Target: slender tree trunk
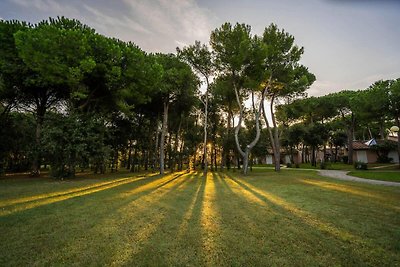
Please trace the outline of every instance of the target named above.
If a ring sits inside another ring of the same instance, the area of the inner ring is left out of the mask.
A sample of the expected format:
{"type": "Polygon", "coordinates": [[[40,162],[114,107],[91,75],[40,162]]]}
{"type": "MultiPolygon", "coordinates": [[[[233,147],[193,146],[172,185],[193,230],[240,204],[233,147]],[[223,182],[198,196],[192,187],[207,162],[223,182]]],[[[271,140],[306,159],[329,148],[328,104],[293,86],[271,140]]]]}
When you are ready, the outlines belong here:
{"type": "Polygon", "coordinates": [[[268,121],[263,103],[263,113],[264,119],[266,123],[270,138],[271,142],[272,150],[273,150],[274,158],[275,171],[280,171],[280,157],[281,159],[280,151],[279,130],[276,123],[275,116],[273,109],[274,105],[275,96],[274,94],[271,98],[270,109],[272,121],[273,131],[272,130],[268,121]]]}
{"type": "Polygon", "coordinates": [[[369,139],[373,139],[373,137],[370,127],[368,127],[369,139]]]}
{"type": "Polygon", "coordinates": [[[204,164],[203,175],[206,176],[207,174],[208,169],[207,150],[207,136],[208,118],[208,97],[209,83],[207,75],[206,78],[206,84],[207,84],[205,101],[204,106],[205,106],[204,119],[204,137],[203,146],[204,160],[204,164]]]}
{"type": "Polygon", "coordinates": [[[336,164],[337,160],[338,151],[338,147],[336,144],[335,146],[335,150],[334,161],[336,164]]]}
{"type": "Polygon", "coordinates": [[[153,157],[153,172],[157,167],[157,160],[159,153],[158,154],[159,142],[159,135],[158,124],[157,122],[157,127],[155,133],[156,134],[155,139],[155,147],[153,157]]]}
{"type": "Polygon", "coordinates": [[[383,122],[380,122],[379,126],[379,130],[380,134],[382,140],[387,139],[385,133],[383,122]]]}
{"type": "Polygon", "coordinates": [[[182,139],[182,142],[180,144],[179,162],[179,166],[178,168],[181,172],[183,169],[183,156],[184,146],[184,142],[182,139]]]}
{"type": "Polygon", "coordinates": [[[355,119],[353,113],[351,115],[351,124],[348,131],[348,164],[353,164],[353,141],[354,137],[355,119]]]}
{"type": "Polygon", "coordinates": [[[217,150],[214,142],[214,163],[215,169],[217,172],[217,150]]]}
{"type": "Polygon", "coordinates": [[[35,142],[35,148],[33,158],[31,175],[34,176],[39,176],[40,174],[40,165],[39,161],[40,155],[40,147],[42,131],[44,119],[45,109],[44,107],[38,107],[36,117],[37,115],[36,121],[35,142]]]}
{"type": "Polygon", "coordinates": [[[290,145],[290,159],[292,164],[294,164],[293,148],[293,147],[294,146],[290,145]]]}
{"type": "MultiPolygon", "coordinates": [[[[398,141],[397,144],[397,148],[399,163],[399,170],[400,168],[400,131],[397,132],[397,137],[398,141]]],[[[398,117],[396,117],[395,120],[397,127],[399,127],[400,129],[400,118],[398,117]]]]}
{"type": "Polygon", "coordinates": [[[311,160],[311,164],[312,166],[316,166],[316,161],[315,150],[315,146],[312,146],[312,151],[311,160]]]}
{"type": "Polygon", "coordinates": [[[134,154],[133,156],[131,170],[129,171],[134,172],[136,171],[137,155],[137,147],[135,147],[134,150],[134,154]]]}
{"type": "Polygon", "coordinates": [[[149,152],[148,150],[144,150],[143,153],[143,166],[145,171],[149,170],[148,169],[149,157],[149,152]]]}
{"type": "Polygon", "coordinates": [[[128,159],[126,165],[126,169],[129,170],[131,169],[132,159],[132,142],[133,141],[129,140],[128,145],[129,146],[128,151],[128,159]]]}
{"type": "Polygon", "coordinates": [[[115,171],[118,172],[118,169],[119,165],[118,167],[119,163],[119,151],[117,150],[114,152],[116,153],[115,157],[116,155],[115,160],[116,160],[115,163],[115,171]]]}
{"type": "Polygon", "coordinates": [[[165,154],[165,150],[164,152],[165,146],[165,138],[167,133],[168,119],[168,110],[169,106],[168,102],[164,102],[163,107],[164,108],[163,113],[163,117],[162,130],[160,140],[160,174],[163,175],[164,175],[164,171],[165,165],[164,167],[165,154]]]}
{"type": "MultiPolygon", "coordinates": [[[[173,165],[171,169],[171,170],[176,168],[178,164],[178,154],[179,154],[178,150],[179,144],[179,134],[181,131],[182,119],[182,115],[181,115],[179,123],[177,132],[175,134],[175,141],[173,150],[173,154],[172,165],[173,165]]],[[[179,170],[179,165],[178,168],[179,170]]]]}
{"type": "Polygon", "coordinates": [[[347,132],[348,132],[348,141],[347,139],[348,143],[348,164],[352,164],[353,162],[353,146],[352,144],[353,140],[352,136],[353,136],[351,127],[347,132]]]}
{"type": "Polygon", "coordinates": [[[168,158],[168,167],[171,171],[172,173],[174,170],[172,164],[172,134],[169,134],[167,144],[167,153],[168,151],[166,158],[168,158]]]}

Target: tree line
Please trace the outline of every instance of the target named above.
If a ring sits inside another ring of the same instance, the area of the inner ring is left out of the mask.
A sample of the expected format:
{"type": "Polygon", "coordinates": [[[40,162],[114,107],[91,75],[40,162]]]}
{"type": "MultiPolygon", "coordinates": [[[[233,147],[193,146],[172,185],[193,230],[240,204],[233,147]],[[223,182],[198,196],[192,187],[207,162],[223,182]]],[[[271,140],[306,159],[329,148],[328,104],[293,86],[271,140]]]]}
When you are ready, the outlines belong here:
{"type": "MultiPolygon", "coordinates": [[[[352,92],[343,92],[330,96],[329,101],[344,104],[333,112],[316,108],[309,112],[299,106],[310,106],[303,101],[312,101],[317,98],[305,98],[305,92],[316,79],[300,62],[304,49],[294,44],[294,37],[274,24],[269,25],[260,36],[252,34],[250,25],[225,23],[211,32],[209,46],[197,41],[192,45],[177,49],[176,54],[147,53],[133,43],[104,36],[76,20],[60,17],[43,21],[35,25],[19,21],[0,21],[0,171],[29,171],[34,175],[39,175],[41,167],[50,166],[52,175],[57,177],[74,176],[76,171],[90,169],[95,172],[116,171],[121,167],[134,171],[156,169],[162,174],[167,167],[172,171],[186,168],[219,169],[242,165],[242,170],[246,174],[255,157],[265,157],[269,150],[274,154],[276,171],[280,169],[280,153],[282,149],[308,143],[305,139],[293,140],[289,138],[298,125],[312,120],[313,125],[323,125],[327,121],[332,122],[341,116],[343,122],[338,129],[348,129],[347,138],[354,129],[362,114],[349,106],[354,104],[352,92]]],[[[390,102],[382,106],[382,125],[399,120],[398,81],[380,81],[372,87],[387,89],[369,89],[370,94],[390,94],[390,102]]],[[[376,123],[376,112],[366,109],[361,118],[369,117],[376,123]]],[[[309,145],[315,148],[321,145],[322,141],[309,145]]],[[[381,101],[388,100],[383,95],[381,101]]]]}
{"type": "Polygon", "coordinates": [[[400,137],[397,132],[397,143],[386,140],[389,134],[396,135],[389,130],[394,126],[400,127],[400,79],[382,80],[376,82],[366,89],[354,91],[346,90],[318,97],[310,97],[296,100],[277,107],[283,131],[282,141],[289,150],[303,146],[307,146],[312,150],[310,162],[316,167],[315,150],[322,147],[325,152],[328,145],[335,152],[332,156],[334,161],[338,160],[338,148],[346,147],[348,151],[346,163],[353,164],[353,140],[361,140],[378,139],[383,141],[372,147],[378,153],[378,162],[391,162],[387,155],[390,150],[397,150],[400,159],[400,137]]]}

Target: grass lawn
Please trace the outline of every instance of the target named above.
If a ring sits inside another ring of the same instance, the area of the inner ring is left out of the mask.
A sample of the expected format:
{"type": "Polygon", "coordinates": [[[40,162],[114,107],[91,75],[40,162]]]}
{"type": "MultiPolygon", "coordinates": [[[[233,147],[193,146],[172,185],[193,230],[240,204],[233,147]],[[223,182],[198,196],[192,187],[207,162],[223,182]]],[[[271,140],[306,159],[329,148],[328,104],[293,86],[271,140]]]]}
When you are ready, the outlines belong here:
{"type": "Polygon", "coordinates": [[[347,173],[350,175],[362,178],[369,179],[379,180],[396,182],[400,182],[400,171],[354,171],[347,173]]]}
{"type": "Polygon", "coordinates": [[[98,178],[94,176],[75,180],[57,181],[46,179],[0,179],[0,266],[47,266],[62,265],[97,266],[101,265],[154,266],[317,266],[400,266],[400,188],[377,186],[320,178],[315,172],[282,170],[279,174],[266,170],[255,172],[246,177],[233,173],[211,173],[205,178],[197,173],[176,173],[161,177],[157,175],[137,176],[130,174],[98,178]]]}

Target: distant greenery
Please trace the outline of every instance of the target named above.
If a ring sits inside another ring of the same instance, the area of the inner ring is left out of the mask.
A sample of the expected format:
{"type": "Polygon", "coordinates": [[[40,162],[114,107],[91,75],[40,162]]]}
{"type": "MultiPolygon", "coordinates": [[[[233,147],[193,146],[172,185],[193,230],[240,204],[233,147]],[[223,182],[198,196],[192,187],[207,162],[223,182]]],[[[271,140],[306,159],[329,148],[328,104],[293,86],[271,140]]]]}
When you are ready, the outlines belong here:
{"type": "Polygon", "coordinates": [[[400,171],[353,171],[348,173],[348,175],[354,176],[367,179],[379,180],[396,182],[400,182],[400,171]]]}
{"type": "Polygon", "coordinates": [[[398,224],[400,196],[397,188],[381,187],[321,178],[311,171],[282,171],[278,174],[272,170],[267,172],[257,172],[244,177],[235,172],[211,173],[205,178],[199,173],[182,173],[168,174],[163,177],[156,175],[136,176],[126,173],[96,176],[78,176],[78,179],[64,181],[41,178],[36,179],[10,178],[0,180],[0,266],[65,265],[86,265],[175,266],[275,266],[313,266],[317,265],[394,266],[400,261],[400,233],[398,224]]]}

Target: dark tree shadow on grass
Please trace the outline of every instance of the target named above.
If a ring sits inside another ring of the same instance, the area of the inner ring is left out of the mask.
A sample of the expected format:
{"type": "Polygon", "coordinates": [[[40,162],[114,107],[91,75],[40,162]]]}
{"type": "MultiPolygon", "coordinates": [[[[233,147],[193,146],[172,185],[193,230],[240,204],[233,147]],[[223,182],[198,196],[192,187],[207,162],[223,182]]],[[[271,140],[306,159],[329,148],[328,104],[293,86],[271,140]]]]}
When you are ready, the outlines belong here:
{"type": "MultiPolygon", "coordinates": [[[[320,239],[326,240],[336,245],[325,248],[315,243],[314,251],[330,255],[335,259],[340,260],[341,264],[349,263],[350,258],[352,263],[358,265],[380,264],[383,262],[381,255],[386,254],[392,254],[392,258],[396,258],[395,253],[387,252],[384,248],[378,246],[369,240],[364,239],[351,233],[336,227],[330,222],[325,222],[314,215],[301,209],[279,197],[270,193],[264,189],[256,188],[247,181],[243,179],[238,179],[227,173],[227,177],[245,190],[251,193],[256,197],[265,202],[270,204],[277,212],[283,214],[288,220],[289,224],[292,220],[297,226],[301,225],[307,235],[315,235],[310,241],[314,241],[320,239]]],[[[390,266],[391,259],[385,259],[390,266]]]]}
{"type": "MultiPolygon", "coordinates": [[[[96,244],[91,244],[90,239],[91,232],[98,225],[104,223],[107,219],[117,217],[118,209],[151,193],[165,186],[179,178],[183,174],[175,174],[175,176],[167,177],[154,176],[141,180],[134,180],[130,183],[123,184],[118,186],[89,194],[71,198],[11,214],[1,217],[2,230],[7,231],[7,229],[20,229],[28,232],[18,240],[10,242],[7,249],[10,253],[6,256],[15,257],[19,257],[17,246],[31,246],[32,254],[26,256],[29,263],[35,258],[42,262],[49,262],[61,256],[63,260],[70,255],[75,254],[67,251],[66,255],[59,255],[61,250],[66,247],[75,248],[79,250],[83,247],[90,246],[96,247],[96,244]],[[156,182],[155,186],[143,190],[124,198],[120,198],[116,197],[122,192],[143,187],[153,182],[156,182]],[[25,229],[31,224],[40,226],[33,229],[25,229]],[[31,240],[35,236],[41,236],[35,240],[31,240]],[[49,228],[44,226],[49,224],[49,228]]],[[[83,251],[75,251],[78,255],[83,251]]]]}

